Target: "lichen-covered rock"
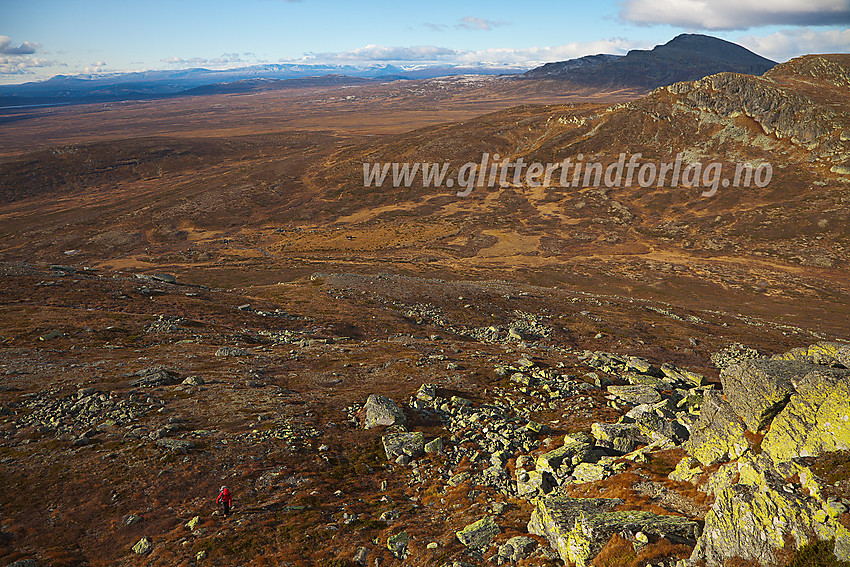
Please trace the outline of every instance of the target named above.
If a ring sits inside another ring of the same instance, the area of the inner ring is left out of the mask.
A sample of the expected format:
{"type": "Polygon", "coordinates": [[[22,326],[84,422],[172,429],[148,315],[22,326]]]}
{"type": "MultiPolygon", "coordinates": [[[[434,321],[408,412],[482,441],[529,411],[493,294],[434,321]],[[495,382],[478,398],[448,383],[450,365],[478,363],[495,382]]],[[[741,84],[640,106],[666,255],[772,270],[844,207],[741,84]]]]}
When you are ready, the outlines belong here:
{"type": "Polygon", "coordinates": [[[411,458],[416,458],[420,456],[424,453],[424,437],[422,432],[394,432],[386,434],[382,438],[383,447],[388,460],[393,460],[402,455],[405,455],[411,458]]]}
{"type": "Polygon", "coordinates": [[[601,423],[594,423],[591,428],[592,434],[596,440],[598,446],[609,448],[624,453],[630,453],[641,444],[645,444],[651,442],[646,436],[641,433],[637,425],[630,423],[615,423],[611,424],[601,423]]]}
{"type": "Polygon", "coordinates": [[[584,457],[591,449],[591,444],[566,436],[564,445],[539,456],[536,461],[536,470],[541,473],[549,473],[558,478],[562,478],[569,475],[574,465],[581,461],[584,457]]]}
{"type": "Polygon", "coordinates": [[[364,429],[369,429],[380,426],[404,425],[406,421],[404,413],[392,399],[380,395],[372,394],[367,398],[365,406],[365,417],[363,425],[364,429]]]}
{"type": "Polygon", "coordinates": [[[632,356],[626,362],[626,368],[630,369],[642,374],[659,377],[662,376],[662,372],[656,367],[647,361],[641,358],[632,356]]]}
{"type": "Polygon", "coordinates": [[[558,483],[551,474],[547,472],[541,472],[536,470],[526,471],[523,469],[517,469],[516,473],[517,477],[516,492],[519,497],[529,499],[540,494],[548,494],[558,483]]]}
{"type": "Polygon", "coordinates": [[[146,554],[150,552],[152,548],[152,543],[150,539],[146,537],[142,537],[132,548],[132,551],[137,554],[142,555],[146,554]]]}
{"type": "Polygon", "coordinates": [[[608,393],[614,395],[618,398],[627,403],[634,404],[651,404],[661,401],[661,396],[657,390],[651,386],[644,384],[636,385],[611,385],[607,387],[608,393]]]}
{"type": "Polygon", "coordinates": [[[738,462],[735,461],[722,464],[715,472],[710,475],[704,484],[699,487],[699,490],[706,493],[715,495],[715,496],[727,488],[735,484],[735,480],[738,475],[738,462]]]}
{"type": "Polygon", "coordinates": [[[776,360],[793,361],[809,363],[813,363],[813,360],[808,355],[808,347],[796,347],[784,353],[779,354],[775,354],[770,357],[771,360],[776,360]]]}
{"type": "Polygon", "coordinates": [[[668,476],[671,480],[689,482],[693,483],[696,478],[702,473],[702,468],[698,460],[690,456],[686,456],[680,460],[676,467],[668,476]]]}
{"type": "Polygon", "coordinates": [[[407,553],[407,549],[410,539],[409,535],[404,531],[387,538],[387,547],[393,554],[396,558],[404,558],[407,553]]]}
{"type": "Polygon", "coordinates": [[[422,384],[416,394],[416,399],[422,400],[428,402],[433,401],[437,397],[436,394],[437,386],[434,384],[424,383],[426,384],[422,384]]]}
{"type": "Polygon", "coordinates": [[[670,363],[666,363],[661,366],[661,370],[666,377],[673,381],[694,386],[702,386],[705,382],[705,377],[698,373],[686,369],[680,368],[670,363]]]}
{"type": "Polygon", "coordinates": [[[601,498],[581,499],[557,496],[538,500],[528,526],[528,532],[546,537],[552,547],[557,550],[562,560],[580,567],[586,567],[614,534],[626,529],[682,542],[694,542],[698,534],[698,524],[681,517],[657,515],[646,511],[611,511],[623,500],[601,498]]]}
{"type": "Polygon", "coordinates": [[[721,567],[729,557],[740,557],[746,560],[754,560],[766,565],[777,564],[780,552],[785,546],[786,538],[792,538],[796,547],[809,543],[812,536],[823,540],[835,538],[835,552],[839,559],[847,560],[850,552],[850,531],[828,515],[818,500],[803,494],[801,490],[793,490],[769,471],[762,470],[749,476],[749,480],[757,482],[749,485],[738,484],[725,488],[718,493],[712,508],[706,516],[704,530],[690,559],[692,563],[704,560],[707,567],[721,567]]]}
{"type": "Polygon", "coordinates": [[[586,463],[579,463],[575,468],[572,474],[576,483],[582,483],[599,481],[604,479],[611,475],[612,473],[611,469],[599,463],[586,463]]]}
{"type": "Polygon", "coordinates": [[[456,533],[458,539],[462,544],[471,549],[482,550],[488,548],[491,544],[494,538],[500,533],[500,529],[491,516],[487,516],[469,525],[456,533]]]}
{"type": "Polygon", "coordinates": [[[752,348],[739,343],[733,343],[710,355],[710,360],[718,369],[722,370],[731,365],[755,359],[763,358],[758,351],[752,348]]]}
{"type": "Polygon", "coordinates": [[[698,422],[692,427],[690,437],[685,446],[688,454],[696,458],[705,466],[736,459],[749,449],[750,445],[744,435],[745,431],[744,423],[737,416],[728,402],[721,397],[721,393],[713,390],[709,390],[705,392],[698,422]]]}
{"type": "MultiPolygon", "coordinates": [[[[688,438],[689,434],[688,430],[679,423],[664,417],[652,406],[646,404],[635,407],[626,416],[634,420],[634,424],[643,438],[650,442],[662,442],[670,446],[678,445],[688,438]]],[[[667,412],[672,418],[674,414],[667,412]]]]}
{"type": "Polygon", "coordinates": [[[846,368],[850,368],[850,344],[822,341],[808,347],[807,352],[808,357],[816,364],[831,366],[836,365],[840,365],[846,368]]]}
{"type": "Polygon", "coordinates": [[[498,556],[511,561],[519,561],[526,558],[533,552],[537,545],[538,541],[526,536],[516,536],[511,538],[499,548],[498,556]]]}
{"type": "Polygon", "coordinates": [[[192,441],[185,439],[160,438],[155,442],[158,446],[164,449],[169,450],[175,453],[185,454],[194,449],[195,445],[192,441]]]}
{"type": "Polygon", "coordinates": [[[424,445],[424,451],[427,453],[438,453],[443,452],[444,447],[442,437],[437,437],[424,445]]]}
{"type": "Polygon", "coordinates": [[[794,390],[794,383],[814,369],[813,365],[793,361],[758,359],[729,366],[723,369],[720,374],[724,395],[735,412],[744,422],[749,430],[755,432],[765,428],[773,417],[784,407],[794,390]]]}
{"type": "Polygon", "coordinates": [[[785,407],[774,419],[762,443],[762,449],[777,462],[783,462],[800,457],[815,456],[827,452],[850,449],[850,371],[824,368],[810,373],[796,383],[796,390],[785,407]]]}

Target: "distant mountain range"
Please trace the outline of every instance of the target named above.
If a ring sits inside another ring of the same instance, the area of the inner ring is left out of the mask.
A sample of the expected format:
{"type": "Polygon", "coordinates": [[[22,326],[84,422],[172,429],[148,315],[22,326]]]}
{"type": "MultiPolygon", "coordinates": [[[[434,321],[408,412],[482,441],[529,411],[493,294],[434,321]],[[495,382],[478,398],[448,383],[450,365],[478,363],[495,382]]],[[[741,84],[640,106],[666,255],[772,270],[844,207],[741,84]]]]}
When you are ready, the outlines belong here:
{"type": "Polygon", "coordinates": [[[247,92],[271,89],[342,84],[352,84],[369,80],[384,81],[406,79],[412,80],[466,74],[505,74],[505,68],[461,67],[437,66],[407,69],[391,65],[371,66],[332,65],[269,64],[226,70],[212,70],[200,68],[180,70],[160,70],[102,75],[58,75],[47,80],[14,85],[0,85],[0,108],[33,105],[70,104],[148,99],[174,96],[247,92]]]}
{"type": "Polygon", "coordinates": [[[392,65],[371,66],[279,64],[260,65],[228,70],[189,69],[183,70],[166,70],[96,75],[56,76],[48,80],[17,85],[0,85],[0,108],[150,99],[163,97],[242,93],[311,86],[328,86],[363,83],[368,81],[413,80],[465,74],[502,74],[516,72],[521,79],[555,79],[568,81],[580,86],[599,88],[653,88],[681,81],[692,80],[723,71],[760,75],[774,66],[775,62],[755,54],[736,44],[705,35],[684,34],[650,50],[631,50],[624,56],[601,54],[546,64],[519,75],[522,69],[447,66],[406,69],[392,65]]]}
{"type": "Polygon", "coordinates": [[[592,55],[566,61],[549,63],[526,72],[521,77],[529,79],[560,79],[584,86],[607,88],[627,87],[632,88],[638,87],[650,89],[683,81],[696,80],[708,75],[723,72],[734,72],[759,76],[778,64],[754,53],[737,44],[709,36],[697,34],[681,34],[665,44],[657,46],[651,50],[631,50],[625,56],[609,55],[592,55]]]}

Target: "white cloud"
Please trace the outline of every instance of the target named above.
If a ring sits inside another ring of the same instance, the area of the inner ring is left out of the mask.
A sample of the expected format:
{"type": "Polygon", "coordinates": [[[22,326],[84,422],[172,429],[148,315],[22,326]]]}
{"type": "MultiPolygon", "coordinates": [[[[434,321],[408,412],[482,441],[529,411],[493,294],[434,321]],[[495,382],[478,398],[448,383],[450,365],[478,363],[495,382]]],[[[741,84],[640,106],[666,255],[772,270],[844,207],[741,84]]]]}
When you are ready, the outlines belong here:
{"type": "Polygon", "coordinates": [[[7,76],[34,75],[37,69],[52,67],[68,67],[60,61],[33,56],[41,47],[39,43],[26,41],[17,46],[13,46],[11,38],[0,34],[0,77],[7,76]]]}
{"type": "Polygon", "coordinates": [[[17,47],[14,47],[10,37],[4,35],[0,35],[0,54],[9,55],[26,55],[33,54],[41,47],[39,43],[26,41],[17,47]]]}
{"type": "Polygon", "coordinates": [[[107,63],[101,60],[91,64],[83,69],[83,72],[87,74],[94,74],[101,73],[106,71],[107,63]]]}
{"type": "Polygon", "coordinates": [[[590,42],[572,42],[563,45],[521,48],[497,48],[478,50],[458,50],[435,46],[394,47],[390,46],[369,45],[346,52],[320,53],[310,53],[298,61],[304,63],[339,63],[360,64],[392,62],[396,64],[415,63],[451,64],[467,66],[489,66],[534,67],[547,62],[558,61],[599,53],[622,54],[631,49],[652,47],[647,42],[632,42],[619,37],[590,42]]]}
{"type": "Polygon", "coordinates": [[[33,69],[58,66],[65,67],[68,66],[60,61],[31,57],[8,57],[0,55],[0,75],[29,75],[34,74],[33,69]]]}
{"type": "Polygon", "coordinates": [[[795,29],[784,29],[766,36],[748,36],[740,38],[736,42],[757,53],[777,61],[785,61],[796,56],[813,53],[850,53],[850,29],[817,31],[809,28],[797,28],[795,29]]]}
{"type": "Polygon", "coordinates": [[[693,29],[718,30],[746,29],[752,27],[768,25],[783,25],[806,26],[850,24],[850,0],[640,0],[623,0],[620,15],[623,19],[640,24],[665,24],[693,29]]]}

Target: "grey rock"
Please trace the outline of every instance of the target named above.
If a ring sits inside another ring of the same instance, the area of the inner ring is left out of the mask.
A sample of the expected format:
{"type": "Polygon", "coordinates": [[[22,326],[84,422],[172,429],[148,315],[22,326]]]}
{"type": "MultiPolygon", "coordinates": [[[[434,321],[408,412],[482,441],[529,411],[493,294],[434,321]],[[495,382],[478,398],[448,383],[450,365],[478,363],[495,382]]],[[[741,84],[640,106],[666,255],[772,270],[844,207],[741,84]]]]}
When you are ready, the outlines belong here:
{"type": "Polygon", "coordinates": [[[537,546],[537,540],[526,536],[516,536],[511,538],[503,545],[499,547],[498,555],[510,561],[519,561],[530,556],[537,546]]]}
{"type": "Polygon", "coordinates": [[[424,438],[422,432],[395,432],[386,434],[382,437],[382,441],[386,456],[388,460],[394,460],[402,455],[412,458],[420,457],[424,452],[424,438]]]}
{"type": "Polygon", "coordinates": [[[624,385],[626,386],[611,385],[606,388],[608,392],[627,403],[634,404],[651,404],[661,401],[661,396],[657,390],[649,385],[640,384],[638,385],[624,385]]]}
{"type": "Polygon", "coordinates": [[[755,432],[765,428],[776,414],[785,406],[794,390],[794,383],[818,367],[805,363],[763,359],[757,359],[727,366],[722,370],[720,376],[725,396],[735,412],[744,422],[749,430],[755,432]]]}
{"type": "Polygon", "coordinates": [[[171,385],[178,383],[179,379],[177,373],[170,369],[159,366],[155,366],[144,369],[138,371],[133,375],[138,377],[130,380],[129,385],[132,387],[155,387],[171,385]]]}
{"type": "Polygon", "coordinates": [[[156,439],[156,444],[160,447],[171,451],[177,453],[183,454],[187,453],[195,448],[195,445],[192,441],[180,439],[165,438],[156,439]]]}
{"type": "Polygon", "coordinates": [[[424,449],[425,452],[430,454],[443,452],[443,442],[442,438],[438,437],[425,444],[424,449]]]}
{"type": "Polygon", "coordinates": [[[599,498],[581,499],[560,496],[538,499],[528,527],[528,532],[546,537],[553,549],[557,550],[561,559],[578,567],[586,567],[615,533],[619,533],[626,529],[669,539],[674,542],[687,543],[695,542],[699,528],[697,523],[682,517],[664,516],[645,511],[611,511],[623,500],[599,498]]]}
{"type": "Polygon", "coordinates": [[[233,357],[246,356],[250,355],[250,352],[244,349],[236,347],[224,346],[215,351],[215,356],[220,357],[233,357]]]}
{"type": "Polygon", "coordinates": [[[743,465],[750,472],[745,475],[748,484],[740,483],[723,488],[717,494],[711,509],[705,517],[705,528],[690,558],[692,563],[703,561],[709,567],[721,567],[730,556],[769,565],[778,564],[780,557],[788,547],[787,538],[791,540],[791,549],[801,546],[815,539],[826,540],[835,539],[834,551],[840,560],[850,560],[850,532],[835,519],[823,512],[820,501],[803,493],[801,486],[790,485],[767,464],[763,458],[743,465]]]}
{"type": "Polygon", "coordinates": [[[483,550],[489,547],[496,536],[500,533],[500,529],[491,516],[487,516],[477,521],[468,525],[456,533],[458,540],[464,545],[469,548],[479,550],[483,550]]]}
{"type": "Polygon", "coordinates": [[[356,563],[364,567],[368,564],[369,549],[364,547],[360,547],[355,554],[352,559],[356,563]]]}
{"type": "Polygon", "coordinates": [[[404,413],[392,399],[381,395],[371,394],[367,399],[365,406],[366,413],[363,425],[365,429],[369,429],[380,426],[404,425],[406,421],[404,413]]]}
{"type": "Polygon", "coordinates": [[[173,284],[177,284],[177,278],[173,274],[163,273],[156,273],[158,274],[153,274],[149,276],[151,280],[160,282],[173,284]]]}
{"type": "Polygon", "coordinates": [[[750,449],[750,444],[744,435],[745,431],[745,425],[735,413],[729,403],[723,399],[720,392],[708,389],[705,393],[698,422],[692,427],[690,437],[685,446],[687,452],[705,466],[736,459],[750,449]]]}

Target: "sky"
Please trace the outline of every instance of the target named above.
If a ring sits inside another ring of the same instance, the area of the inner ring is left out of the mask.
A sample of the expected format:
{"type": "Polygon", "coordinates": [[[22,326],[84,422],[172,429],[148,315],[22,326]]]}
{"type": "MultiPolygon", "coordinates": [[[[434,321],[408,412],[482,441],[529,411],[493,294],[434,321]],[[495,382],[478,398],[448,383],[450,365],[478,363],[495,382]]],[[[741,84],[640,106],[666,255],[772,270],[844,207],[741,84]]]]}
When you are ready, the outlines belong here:
{"type": "Polygon", "coordinates": [[[733,41],[778,62],[803,54],[850,52],[850,0],[513,0],[447,0],[382,2],[373,0],[146,0],[142,3],[120,0],[0,0],[0,83],[11,84],[45,79],[55,75],[98,74],[159,69],[209,68],[221,69],[271,63],[422,66],[435,65],[521,69],[595,53],[625,54],[629,49],[645,49],[666,42],[681,33],[702,33],[733,41]]]}

